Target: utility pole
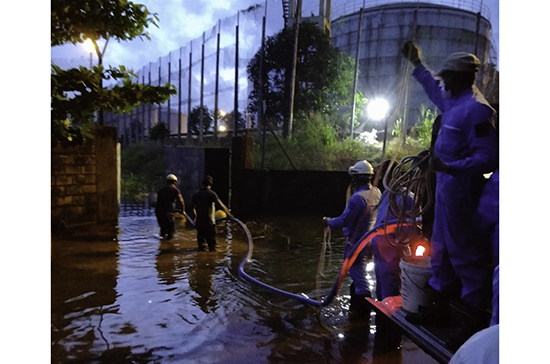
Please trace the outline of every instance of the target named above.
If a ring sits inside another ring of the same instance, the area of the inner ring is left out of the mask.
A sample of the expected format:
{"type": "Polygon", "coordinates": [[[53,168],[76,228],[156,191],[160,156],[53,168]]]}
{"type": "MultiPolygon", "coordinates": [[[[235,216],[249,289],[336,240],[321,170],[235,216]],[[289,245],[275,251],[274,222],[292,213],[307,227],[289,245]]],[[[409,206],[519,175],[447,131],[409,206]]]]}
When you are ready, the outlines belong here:
{"type": "Polygon", "coordinates": [[[263,66],[265,51],[265,35],[266,27],[267,5],[267,0],[266,0],[265,5],[266,10],[262,22],[262,33],[260,53],[260,63],[259,70],[260,76],[259,87],[258,118],[258,127],[262,127],[262,147],[261,168],[264,169],[265,155],[266,129],[265,120],[264,121],[265,108],[264,110],[263,89],[264,83],[263,66]]]}
{"type": "Polygon", "coordinates": [[[204,69],[205,41],[205,32],[203,32],[203,42],[201,48],[201,74],[200,97],[200,108],[199,139],[199,145],[200,143],[202,146],[203,140],[204,118],[204,69]]]}
{"type": "Polygon", "coordinates": [[[290,85],[289,110],[288,121],[286,130],[283,130],[283,135],[291,139],[292,130],[295,90],[296,70],[298,47],[299,27],[301,16],[302,0],[297,0],[296,15],[294,46],[291,78],[290,85]]]}
{"type": "Polygon", "coordinates": [[[353,140],[354,123],[356,106],[356,100],[357,84],[359,63],[360,49],[360,45],[362,29],[363,18],[364,10],[364,1],[363,6],[360,11],[359,29],[358,30],[356,50],[355,63],[354,78],[353,85],[352,106],[352,110],[350,118],[350,136],[353,140]]]}
{"type": "Polygon", "coordinates": [[[233,129],[233,136],[236,137],[238,133],[238,121],[239,117],[238,104],[238,96],[239,88],[238,84],[239,64],[239,26],[240,10],[237,14],[237,24],[235,30],[235,73],[234,96],[234,106],[233,129]]]}
{"type": "Polygon", "coordinates": [[[218,107],[219,107],[218,103],[219,99],[219,69],[220,47],[220,37],[221,19],[218,22],[217,44],[216,59],[216,65],[215,88],[215,95],[214,118],[214,140],[218,140],[218,120],[219,112],[218,107]]]}

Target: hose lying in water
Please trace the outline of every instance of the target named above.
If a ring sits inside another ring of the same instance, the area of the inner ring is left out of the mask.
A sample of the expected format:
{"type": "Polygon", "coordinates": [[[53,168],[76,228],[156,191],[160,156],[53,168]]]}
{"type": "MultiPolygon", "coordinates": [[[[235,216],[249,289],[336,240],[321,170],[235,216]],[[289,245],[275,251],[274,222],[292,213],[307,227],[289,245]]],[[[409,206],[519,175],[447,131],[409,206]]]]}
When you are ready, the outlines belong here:
{"type": "Polygon", "coordinates": [[[185,217],[186,218],[186,222],[190,223],[194,228],[195,224],[195,223],[193,219],[191,219],[189,215],[184,211],[182,213],[185,217]]]}
{"type": "Polygon", "coordinates": [[[247,263],[251,261],[253,249],[253,241],[250,232],[244,223],[235,218],[220,218],[215,221],[227,220],[234,222],[240,225],[247,235],[248,250],[247,255],[241,262],[238,269],[239,276],[245,280],[272,292],[277,293],[289,298],[295,299],[301,302],[317,307],[324,307],[331,303],[334,298],[337,294],[350,268],[357,258],[359,254],[373,238],[380,235],[384,235],[395,232],[398,227],[397,223],[387,225],[383,223],[376,226],[371,230],[364,234],[362,238],[355,245],[350,252],[345,258],[342,268],[330,291],[326,297],[321,301],[311,299],[304,294],[300,295],[285,291],[266,284],[248,275],[244,270],[247,263]]]}

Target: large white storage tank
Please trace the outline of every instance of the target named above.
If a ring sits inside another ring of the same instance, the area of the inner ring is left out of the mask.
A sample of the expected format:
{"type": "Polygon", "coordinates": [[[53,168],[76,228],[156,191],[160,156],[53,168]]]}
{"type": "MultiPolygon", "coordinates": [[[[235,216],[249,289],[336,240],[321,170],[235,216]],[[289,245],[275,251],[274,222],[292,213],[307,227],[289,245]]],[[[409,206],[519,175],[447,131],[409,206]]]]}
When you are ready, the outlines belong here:
{"type": "MultiPolygon", "coordinates": [[[[489,92],[494,78],[494,66],[496,55],[491,43],[492,31],[489,10],[481,1],[449,1],[413,2],[346,0],[333,0],[331,28],[333,46],[348,53],[355,58],[359,43],[359,70],[357,87],[369,101],[378,97],[386,98],[393,108],[397,108],[395,115],[406,119],[408,126],[413,125],[418,120],[420,105],[424,105],[434,108],[419,85],[410,76],[411,69],[406,67],[407,63],[401,55],[401,47],[406,40],[415,40],[421,47],[427,64],[437,71],[449,54],[460,51],[475,53],[482,63],[477,78],[477,84],[482,92],[489,92]],[[360,27],[360,11],[363,7],[360,42],[358,43],[358,34],[360,27]],[[406,113],[404,107],[405,99],[409,107],[406,113]]],[[[368,121],[364,118],[362,122],[368,121]]]]}

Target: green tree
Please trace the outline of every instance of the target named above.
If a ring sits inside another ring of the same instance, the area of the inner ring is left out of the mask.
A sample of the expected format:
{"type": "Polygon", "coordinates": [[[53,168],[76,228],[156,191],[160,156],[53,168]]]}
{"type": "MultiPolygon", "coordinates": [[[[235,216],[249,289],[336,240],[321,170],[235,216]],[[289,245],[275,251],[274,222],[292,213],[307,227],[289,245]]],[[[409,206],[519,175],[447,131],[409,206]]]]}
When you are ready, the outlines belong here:
{"type": "Polygon", "coordinates": [[[493,105],[495,104],[499,105],[499,72],[496,68],[496,64],[490,62],[485,73],[486,80],[482,80],[486,85],[484,92],[484,94],[486,97],[487,101],[493,105]]]}
{"type": "Polygon", "coordinates": [[[420,110],[420,114],[419,119],[417,123],[413,128],[413,132],[417,134],[419,142],[420,142],[424,149],[429,149],[431,144],[432,132],[434,122],[438,114],[437,109],[433,111],[424,105],[421,105],[420,110]]]}
{"type": "MultiPolygon", "coordinates": [[[[271,134],[267,135],[264,163],[264,168],[278,170],[286,170],[295,168],[299,170],[345,171],[358,160],[365,159],[371,161],[378,160],[381,155],[381,147],[377,145],[371,145],[357,139],[347,138],[342,140],[338,139],[330,117],[319,112],[309,114],[303,122],[296,126],[291,139],[281,139],[271,134]]],[[[262,156],[261,146],[258,142],[255,146],[255,165],[262,166],[262,156]]]]}
{"type": "Polygon", "coordinates": [[[148,193],[154,192],[163,186],[166,165],[164,157],[164,147],[156,143],[147,143],[141,142],[124,148],[121,151],[121,190],[122,195],[131,199],[136,199],[141,195],[148,193]]]}
{"type": "Polygon", "coordinates": [[[201,111],[202,111],[203,123],[203,134],[212,129],[213,123],[213,116],[211,111],[206,106],[202,106],[202,110],[200,105],[197,105],[192,109],[188,119],[188,133],[194,135],[198,135],[200,130],[201,115],[201,111]]]}
{"type": "Polygon", "coordinates": [[[120,41],[131,40],[137,37],[150,39],[146,29],[151,25],[157,26],[158,16],[150,13],[144,5],[135,4],[126,0],[51,0],[51,45],[56,46],[68,43],[77,44],[90,39],[94,45],[100,63],[91,69],[82,67],[64,70],[52,63],[51,82],[51,98],[52,146],[70,144],[82,140],[82,136],[87,137],[86,129],[92,124],[95,113],[99,115],[99,124],[102,124],[102,116],[104,111],[119,113],[129,112],[142,103],[164,103],[170,96],[177,93],[174,85],[154,86],[132,83],[132,78],[137,76],[123,66],[104,68],[102,61],[109,39],[120,41]],[[111,80],[120,83],[110,88],[103,87],[103,80],[111,80]],[[97,43],[101,39],[105,40],[105,46],[101,51],[97,43]]]}
{"type": "Polygon", "coordinates": [[[170,133],[170,132],[164,122],[158,122],[157,124],[150,128],[150,140],[154,141],[157,140],[162,142],[169,137],[170,133]]]}
{"type": "MultiPolygon", "coordinates": [[[[294,118],[297,122],[304,121],[311,112],[318,112],[330,116],[333,124],[337,129],[345,129],[349,122],[349,113],[347,119],[338,117],[341,106],[351,106],[354,68],[354,61],[352,57],[332,47],[330,35],[313,23],[305,22],[300,23],[296,72],[294,111],[294,118]]],[[[272,120],[278,120],[278,126],[282,120],[287,120],[289,111],[290,85],[290,73],[292,68],[295,28],[284,28],[278,33],[266,39],[265,50],[262,67],[263,77],[260,77],[260,64],[262,57],[261,50],[257,52],[250,62],[247,67],[248,77],[253,86],[253,90],[249,96],[250,104],[249,110],[256,113],[260,92],[260,82],[263,78],[262,93],[266,106],[265,115],[272,120]]]]}
{"type": "MultiPolygon", "coordinates": [[[[231,111],[231,112],[224,115],[223,120],[227,127],[231,129],[234,127],[235,114],[235,110],[231,111]]],[[[242,131],[246,128],[246,121],[244,116],[242,112],[237,111],[237,128],[242,131]]]]}

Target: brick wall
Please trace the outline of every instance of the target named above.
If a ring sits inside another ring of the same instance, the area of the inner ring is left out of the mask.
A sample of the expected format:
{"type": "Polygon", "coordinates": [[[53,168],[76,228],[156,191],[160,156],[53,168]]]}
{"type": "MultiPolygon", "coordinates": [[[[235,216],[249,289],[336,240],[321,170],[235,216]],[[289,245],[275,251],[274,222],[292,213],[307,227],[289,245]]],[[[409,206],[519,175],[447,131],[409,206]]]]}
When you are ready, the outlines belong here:
{"type": "Polygon", "coordinates": [[[86,140],[82,145],[65,148],[59,146],[51,150],[51,211],[52,233],[68,233],[108,238],[116,238],[116,228],[118,224],[120,167],[120,149],[116,139],[116,127],[95,127],[92,131],[93,138],[86,140]]]}

